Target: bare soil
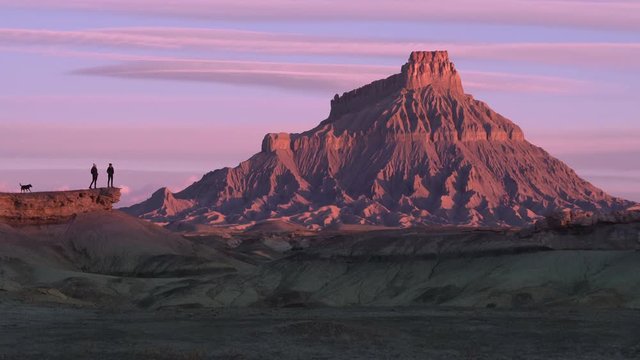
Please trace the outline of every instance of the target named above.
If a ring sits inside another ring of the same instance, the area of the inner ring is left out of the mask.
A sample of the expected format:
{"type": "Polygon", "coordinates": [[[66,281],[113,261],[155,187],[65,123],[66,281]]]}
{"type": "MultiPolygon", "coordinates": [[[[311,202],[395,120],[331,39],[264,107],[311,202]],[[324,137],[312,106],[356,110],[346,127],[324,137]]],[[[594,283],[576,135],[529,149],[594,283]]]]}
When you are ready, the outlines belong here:
{"type": "Polygon", "coordinates": [[[274,309],[250,308],[194,309],[176,308],[152,311],[90,309],[56,305],[35,305],[0,299],[0,359],[537,359],[632,359],[640,357],[640,312],[632,310],[546,309],[512,310],[441,308],[318,308],[274,309]]]}

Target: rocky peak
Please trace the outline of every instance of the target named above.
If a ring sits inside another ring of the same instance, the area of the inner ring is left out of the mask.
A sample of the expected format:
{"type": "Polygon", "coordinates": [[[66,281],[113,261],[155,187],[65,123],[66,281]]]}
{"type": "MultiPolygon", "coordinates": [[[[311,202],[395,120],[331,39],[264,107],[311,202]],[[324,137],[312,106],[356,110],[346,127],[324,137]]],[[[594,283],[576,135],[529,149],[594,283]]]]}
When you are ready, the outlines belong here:
{"type": "Polygon", "coordinates": [[[453,63],[449,60],[448,51],[413,51],[407,62],[401,68],[401,72],[384,79],[376,81],[357,89],[344,93],[340,97],[337,93],[331,103],[331,110],[330,117],[336,117],[367,105],[371,105],[379,99],[404,89],[411,90],[419,90],[429,86],[454,95],[464,95],[461,79],[453,63]]]}
{"type": "Polygon", "coordinates": [[[274,152],[277,150],[290,150],[291,143],[290,134],[286,133],[268,133],[264,138],[262,144],[262,152],[267,153],[274,152]]]}
{"type": "Polygon", "coordinates": [[[317,229],[340,224],[380,225],[405,227],[427,224],[449,224],[483,226],[525,226],[563,207],[588,212],[609,212],[627,208],[631,203],[610,196],[578,176],[565,164],[527,141],[519,127],[484,103],[463,92],[459,76],[445,51],[413,52],[399,73],[334,98],[330,116],[314,128],[298,134],[268,133],[262,143],[262,151],[235,167],[211,172],[182,192],[152,198],[127,210],[131,214],[163,223],[246,225],[269,219],[279,219],[317,229]]]}
{"type": "Polygon", "coordinates": [[[430,86],[438,86],[457,94],[464,94],[460,77],[453,63],[449,60],[448,51],[414,51],[411,54],[407,63],[402,66],[402,72],[404,83],[404,87],[408,89],[418,89],[430,86]]]}

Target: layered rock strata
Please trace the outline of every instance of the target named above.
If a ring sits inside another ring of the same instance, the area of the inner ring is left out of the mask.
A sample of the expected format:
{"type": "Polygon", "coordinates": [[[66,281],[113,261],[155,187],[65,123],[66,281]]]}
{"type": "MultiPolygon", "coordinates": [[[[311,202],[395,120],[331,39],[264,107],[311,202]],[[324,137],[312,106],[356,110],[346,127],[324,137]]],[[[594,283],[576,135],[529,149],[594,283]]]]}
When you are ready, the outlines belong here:
{"type": "Polygon", "coordinates": [[[406,227],[424,224],[447,224],[481,226],[525,226],[562,208],[604,212],[619,210],[631,206],[630,202],[612,197],[578,176],[572,169],[540,148],[528,142],[517,125],[464,91],[459,74],[445,51],[413,52],[399,73],[333,98],[329,117],[312,130],[298,134],[276,133],[265,135],[260,152],[235,167],[216,170],[207,174],[199,181],[176,194],[160,191],[147,201],[127,210],[134,215],[160,222],[174,221],[195,224],[245,224],[277,218],[317,229],[338,224],[384,225],[406,227]]]}
{"type": "Polygon", "coordinates": [[[114,204],[120,200],[120,188],[102,188],[100,189],[50,192],[18,193],[0,193],[0,222],[16,225],[39,225],[60,223],[65,222],[80,214],[97,211],[111,210],[114,204]]]}

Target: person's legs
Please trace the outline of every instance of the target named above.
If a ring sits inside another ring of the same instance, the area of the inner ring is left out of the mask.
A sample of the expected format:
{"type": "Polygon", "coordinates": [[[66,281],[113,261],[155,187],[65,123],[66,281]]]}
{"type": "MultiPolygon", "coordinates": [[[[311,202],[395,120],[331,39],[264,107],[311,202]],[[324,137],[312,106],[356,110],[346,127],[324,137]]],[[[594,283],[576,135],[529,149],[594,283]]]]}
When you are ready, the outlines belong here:
{"type": "Polygon", "coordinates": [[[108,182],[107,186],[109,187],[113,187],[113,175],[108,175],[108,182]]]}

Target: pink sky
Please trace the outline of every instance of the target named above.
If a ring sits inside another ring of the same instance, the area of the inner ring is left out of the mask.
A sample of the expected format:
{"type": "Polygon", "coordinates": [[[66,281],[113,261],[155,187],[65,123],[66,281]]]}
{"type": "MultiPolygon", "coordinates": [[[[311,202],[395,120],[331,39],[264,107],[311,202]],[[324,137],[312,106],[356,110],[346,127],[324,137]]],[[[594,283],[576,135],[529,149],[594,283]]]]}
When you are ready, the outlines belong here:
{"type": "Polygon", "coordinates": [[[353,0],[348,2],[335,0],[300,1],[290,0],[272,0],[267,2],[254,0],[217,0],[213,1],[193,0],[63,0],[22,0],[18,3],[11,0],[0,0],[0,5],[11,7],[26,7],[38,9],[71,9],[101,12],[107,11],[138,14],[148,16],[175,16],[199,19],[234,21],[284,21],[291,20],[308,21],[368,21],[372,20],[411,21],[436,21],[494,23],[517,25],[571,26],[593,28],[609,28],[631,30],[640,28],[640,4],[632,0],[614,0],[610,1],[596,0],[451,0],[446,2],[437,0],[396,0],[392,1],[372,0],[353,0]]]}
{"type": "MultiPolygon", "coordinates": [[[[448,1],[410,0],[388,1],[287,0],[263,1],[40,0],[0,1],[0,54],[3,63],[0,103],[0,182],[10,189],[15,179],[46,168],[83,170],[93,162],[114,162],[118,168],[137,175],[126,178],[132,199],[146,196],[164,177],[167,184],[178,188],[185,181],[221,166],[232,166],[259,150],[261,139],[266,132],[297,132],[311,128],[327,117],[332,96],[397,72],[411,50],[447,49],[461,74],[465,90],[522,126],[528,139],[574,166],[579,173],[612,193],[640,200],[640,147],[637,108],[640,77],[640,1],[557,0],[456,0],[448,1]],[[154,181],[139,180],[137,171],[157,171],[154,181]]],[[[58,180],[40,184],[43,189],[84,183],[60,175],[58,180]]]]}

